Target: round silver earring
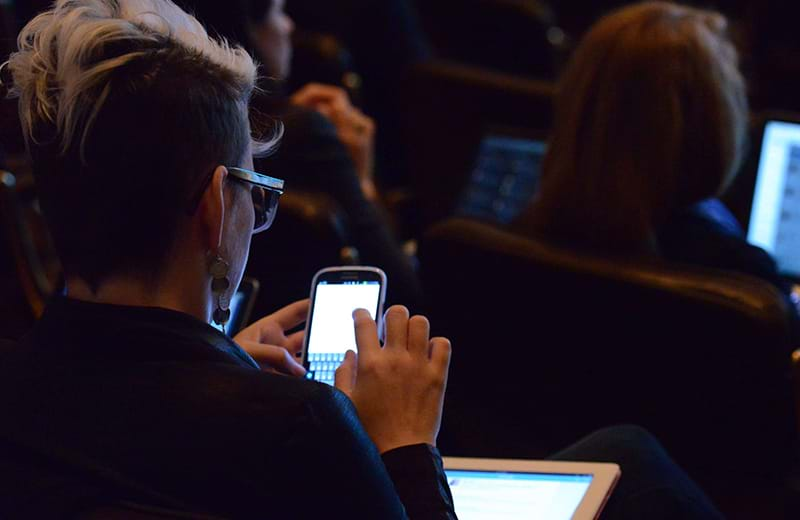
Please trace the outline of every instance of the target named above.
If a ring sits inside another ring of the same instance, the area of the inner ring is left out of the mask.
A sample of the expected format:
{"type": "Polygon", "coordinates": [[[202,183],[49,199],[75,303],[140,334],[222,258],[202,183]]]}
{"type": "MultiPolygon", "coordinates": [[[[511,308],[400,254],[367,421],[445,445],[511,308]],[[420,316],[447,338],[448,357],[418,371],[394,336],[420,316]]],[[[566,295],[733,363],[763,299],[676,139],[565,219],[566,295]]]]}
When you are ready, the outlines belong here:
{"type": "Polygon", "coordinates": [[[215,255],[210,259],[208,268],[209,273],[212,277],[211,285],[212,293],[216,300],[216,307],[212,316],[213,322],[224,327],[224,326],[230,318],[230,298],[227,292],[231,284],[228,278],[230,267],[228,263],[219,255],[215,255]]]}

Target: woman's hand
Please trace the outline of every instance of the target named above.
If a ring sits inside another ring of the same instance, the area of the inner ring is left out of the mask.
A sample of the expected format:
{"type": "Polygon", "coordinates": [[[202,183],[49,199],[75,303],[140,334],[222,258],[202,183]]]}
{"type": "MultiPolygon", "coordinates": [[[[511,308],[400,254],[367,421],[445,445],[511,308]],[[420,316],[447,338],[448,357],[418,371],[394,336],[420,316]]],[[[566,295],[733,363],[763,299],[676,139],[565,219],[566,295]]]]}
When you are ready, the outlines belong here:
{"type": "Polygon", "coordinates": [[[373,441],[381,453],[404,446],[423,443],[435,445],[440,425],[451,351],[450,341],[444,338],[429,339],[429,321],[423,316],[409,317],[408,309],[401,306],[393,306],[387,312],[385,318],[386,345],[381,349],[375,322],[366,310],[355,310],[354,315],[358,354],[348,351],[343,363],[336,372],[335,386],[348,395],[355,405],[362,423],[373,441]]]}
{"type": "Polygon", "coordinates": [[[300,377],[305,375],[306,371],[296,360],[296,353],[301,351],[304,339],[304,331],[300,331],[287,336],[286,331],[290,330],[303,323],[306,319],[309,307],[309,300],[305,299],[289,305],[263,318],[249,326],[235,336],[234,341],[238,344],[262,366],[263,370],[276,372],[300,377]]]}
{"type": "Polygon", "coordinates": [[[302,88],[291,97],[291,103],[300,106],[316,110],[330,120],[336,128],[338,137],[346,147],[353,162],[363,190],[366,196],[371,199],[377,197],[373,178],[374,162],[374,146],[375,126],[373,120],[352,105],[346,92],[341,88],[322,84],[312,83],[302,88]]]}

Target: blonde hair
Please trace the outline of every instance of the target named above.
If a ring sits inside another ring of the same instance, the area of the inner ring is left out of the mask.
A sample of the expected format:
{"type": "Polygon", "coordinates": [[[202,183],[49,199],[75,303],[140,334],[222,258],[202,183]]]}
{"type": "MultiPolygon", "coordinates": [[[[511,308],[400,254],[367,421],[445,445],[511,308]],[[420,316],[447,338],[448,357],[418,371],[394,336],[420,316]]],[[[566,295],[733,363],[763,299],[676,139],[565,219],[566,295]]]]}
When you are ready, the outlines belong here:
{"type": "MultiPolygon", "coordinates": [[[[254,87],[258,66],[244,49],[210,38],[201,24],[169,0],[57,0],[51,9],[38,15],[23,28],[18,37],[18,51],[11,55],[8,64],[13,80],[9,95],[19,98],[19,111],[26,139],[37,142],[36,129],[42,123],[56,128],[62,153],[68,149],[79,134],[82,147],[98,113],[113,87],[112,77],[115,71],[127,65],[167,40],[197,57],[228,72],[233,79],[232,86],[246,102],[254,87]],[[129,48],[130,52],[108,53],[112,47],[129,48]]],[[[263,153],[271,148],[280,136],[279,132],[268,142],[254,141],[254,152],[263,153]]]]}
{"type": "Polygon", "coordinates": [[[19,97],[19,111],[36,178],[40,202],[66,275],[80,277],[93,287],[119,272],[154,277],[168,260],[191,209],[193,195],[206,187],[202,182],[217,165],[239,166],[249,149],[257,153],[269,150],[280,138],[280,126],[268,142],[253,142],[248,121],[248,103],[256,82],[257,66],[244,49],[210,38],[200,23],[168,0],[57,0],[51,9],[35,17],[19,34],[19,50],[10,57],[9,66],[13,79],[11,94],[19,97]]]}
{"type": "Polygon", "coordinates": [[[747,109],[744,81],[738,69],[737,53],[726,36],[726,19],[719,14],[666,2],[649,1],[626,7],[602,19],[589,31],[575,52],[561,80],[556,100],[554,130],[543,165],[543,176],[537,201],[521,222],[562,241],[600,248],[637,248],[651,239],[654,227],[675,210],[720,193],[733,177],[746,133],[747,109]]]}

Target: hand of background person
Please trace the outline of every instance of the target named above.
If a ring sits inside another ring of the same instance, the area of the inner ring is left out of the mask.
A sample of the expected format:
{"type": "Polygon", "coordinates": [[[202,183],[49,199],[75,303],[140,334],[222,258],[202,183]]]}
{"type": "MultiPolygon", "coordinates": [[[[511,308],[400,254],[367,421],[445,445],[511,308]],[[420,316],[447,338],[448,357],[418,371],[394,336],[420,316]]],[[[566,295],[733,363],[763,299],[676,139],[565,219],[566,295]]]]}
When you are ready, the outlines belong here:
{"type": "Polygon", "coordinates": [[[263,370],[277,372],[300,377],[305,375],[306,371],[296,360],[296,353],[301,351],[304,339],[304,331],[296,332],[287,336],[286,331],[290,330],[303,323],[306,319],[309,308],[309,300],[305,299],[291,304],[261,319],[244,329],[234,337],[234,341],[238,344],[260,364],[263,370]]]}
{"type": "Polygon", "coordinates": [[[348,350],[344,361],[335,373],[335,386],[350,397],[367,432],[381,453],[404,446],[423,443],[435,446],[440,425],[451,351],[450,341],[444,338],[429,339],[430,328],[428,320],[423,316],[409,317],[409,311],[404,306],[392,306],[385,315],[385,346],[381,349],[376,323],[365,309],[354,311],[354,317],[358,354],[348,350]]]}
{"type": "Polygon", "coordinates": [[[375,126],[373,120],[352,105],[346,91],[338,87],[314,83],[310,83],[299,90],[290,99],[292,104],[316,110],[330,120],[336,128],[338,137],[346,147],[355,166],[358,177],[365,195],[369,199],[373,200],[378,197],[373,175],[374,165],[374,148],[375,126]]]}

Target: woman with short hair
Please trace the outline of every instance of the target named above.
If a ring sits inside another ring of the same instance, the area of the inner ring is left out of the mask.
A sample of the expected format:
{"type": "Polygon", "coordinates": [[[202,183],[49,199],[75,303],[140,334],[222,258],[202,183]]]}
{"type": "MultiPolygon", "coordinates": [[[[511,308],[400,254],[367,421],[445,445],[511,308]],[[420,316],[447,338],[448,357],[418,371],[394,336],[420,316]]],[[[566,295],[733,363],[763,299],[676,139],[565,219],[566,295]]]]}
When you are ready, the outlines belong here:
{"type": "Polygon", "coordinates": [[[251,138],[248,107],[258,68],[244,49],[209,38],[200,23],[167,0],[61,0],[35,18],[19,34],[19,50],[10,57],[9,66],[43,210],[65,273],[66,295],[54,298],[28,338],[12,353],[3,352],[0,403],[5,420],[0,430],[3,490],[0,496],[0,516],[13,518],[60,518],[76,516],[103,506],[131,504],[231,517],[318,518],[331,515],[350,518],[454,518],[452,502],[436,445],[450,350],[447,339],[430,339],[428,320],[396,305],[386,312],[386,344],[381,348],[374,319],[363,309],[353,315],[360,357],[350,352],[337,372],[337,388],[301,379],[304,369],[295,362],[304,333],[286,334],[305,320],[309,301],[297,302],[251,325],[232,340],[209,325],[228,322],[230,300],[241,280],[253,234],[268,228],[275,216],[284,181],[253,172],[252,156],[277,144],[277,134],[264,141],[251,138]]]}

